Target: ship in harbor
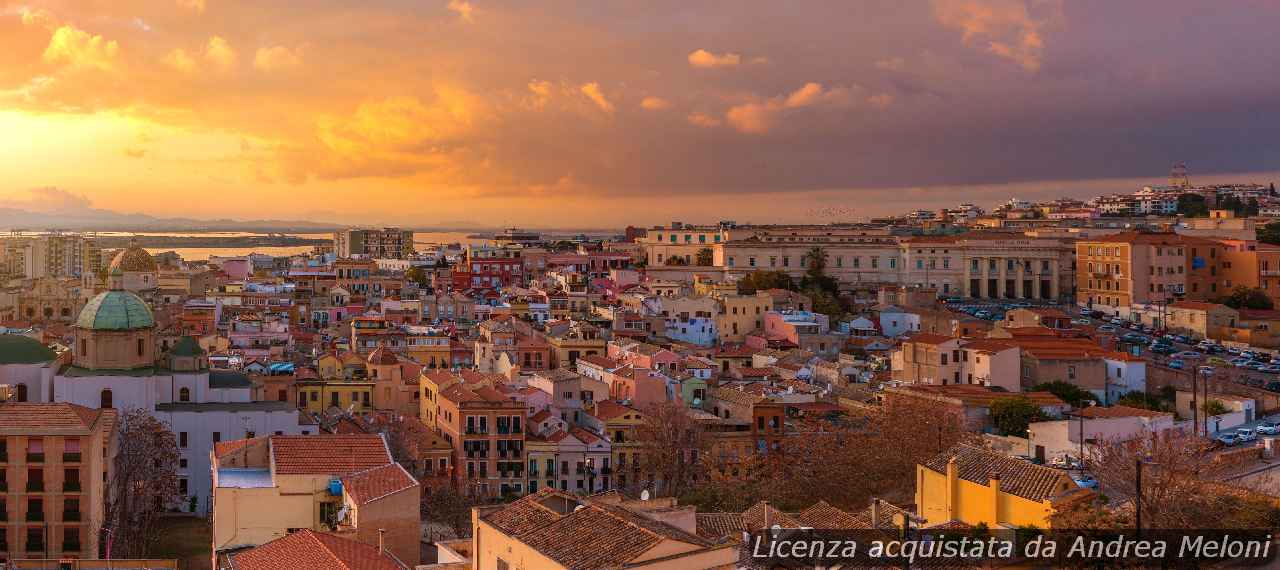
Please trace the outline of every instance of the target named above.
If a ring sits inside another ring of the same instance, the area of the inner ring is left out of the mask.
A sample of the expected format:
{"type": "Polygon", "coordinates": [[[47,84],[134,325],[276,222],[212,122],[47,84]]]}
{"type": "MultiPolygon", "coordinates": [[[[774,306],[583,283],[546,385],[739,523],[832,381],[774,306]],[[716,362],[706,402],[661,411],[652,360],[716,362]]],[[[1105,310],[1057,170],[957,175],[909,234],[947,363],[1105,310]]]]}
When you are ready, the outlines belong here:
{"type": "Polygon", "coordinates": [[[512,244],[530,244],[542,241],[542,235],[538,232],[511,227],[504,230],[493,235],[492,239],[497,245],[512,244]]]}

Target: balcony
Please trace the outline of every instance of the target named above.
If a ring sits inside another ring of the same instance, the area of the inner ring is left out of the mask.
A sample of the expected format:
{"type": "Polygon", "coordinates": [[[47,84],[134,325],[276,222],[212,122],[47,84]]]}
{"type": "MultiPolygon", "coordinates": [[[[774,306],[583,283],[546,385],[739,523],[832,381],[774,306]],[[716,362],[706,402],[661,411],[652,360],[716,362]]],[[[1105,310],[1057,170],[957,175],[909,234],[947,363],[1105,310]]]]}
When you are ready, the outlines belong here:
{"type": "Polygon", "coordinates": [[[8,456],[7,451],[3,452],[0,452],[0,463],[7,463],[8,461],[8,456]]]}
{"type": "Polygon", "coordinates": [[[82,515],[80,511],[76,510],[77,511],[64,511],[62,514],[62,520],[68,522],[78,522],[82,520],[82,515]]]}
{"type": "Polygon", "coordinates": [[[45,455],[42,453],[30,453],[30,452],[26,454],[26,459],[27,463],[43,463],[45,460],[45,455]]]}
{"type": "Polygon", "coordinates": [[[1259,271],[1262,276],[1271,277],[1280,276],[1280,269],[1264,269],[1259,271]]]}
{"type": "Polygon", "coordinates": [[[64,542],[62,545],[62,553],[69,553],[80,552],[82,547],[80,542],[64,542]]]}
{"type": "Polygon", "coordinates": [[[29,522],[43,522],[45,519],[43,511],[28,511],[25,516],[25,520],[29,522]]]}
{"type": "Polygon", "coordinates": [[[81,482],[77,481],[65,481],[62,488],[64,492],[79,492],[82,490],[82,486],[81,482]]]}
{"type": "Polygon", "coordinates": [[[0,481],[0,493],[7,493],[9,489],[7,481],[0,481]]]}
{"type": "Polygon", "coordinates": [[[600,473],[602,475],[610,475],[612,472],[612,468],[607,466],[601,468],[600,473]]]}
{"type": "Polygon", "coordinates": [[[29,481],[26,486],[26,491],[28,492],[35,493],[44,492],[44,485],[42,481],[29,481]]]}
{"type": "Polygon", "coordinates": [[[81,462],[82,458],[81,453],[77,452],[67,452],[62,454],[62,461],[65,463],[77,463],[81,462]]]}
{"type": "Polygon", "coordinates": [[[25,550],[29,553],[43,553],[45,550],[45,544],[37,542],[27,543],[25,550]]]}

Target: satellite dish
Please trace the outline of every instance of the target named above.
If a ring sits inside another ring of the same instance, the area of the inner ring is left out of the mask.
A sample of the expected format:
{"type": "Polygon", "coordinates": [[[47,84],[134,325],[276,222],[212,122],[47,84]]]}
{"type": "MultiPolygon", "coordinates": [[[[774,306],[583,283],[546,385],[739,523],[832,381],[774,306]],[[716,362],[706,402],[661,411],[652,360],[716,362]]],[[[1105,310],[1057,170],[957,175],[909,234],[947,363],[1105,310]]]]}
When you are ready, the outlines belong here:
{"type": "Polygon", "coordinates": [[[640,495],[640,499],[643,501],[647,501],[650,499],[650,495],[648,490],[643,490],[640,495]]]}
{"type": "Polygon", "coordinates": [[[574,508],[575,513],[576,512],[581,510],[586,507],[583,505],[579,505],[574,508]]]}

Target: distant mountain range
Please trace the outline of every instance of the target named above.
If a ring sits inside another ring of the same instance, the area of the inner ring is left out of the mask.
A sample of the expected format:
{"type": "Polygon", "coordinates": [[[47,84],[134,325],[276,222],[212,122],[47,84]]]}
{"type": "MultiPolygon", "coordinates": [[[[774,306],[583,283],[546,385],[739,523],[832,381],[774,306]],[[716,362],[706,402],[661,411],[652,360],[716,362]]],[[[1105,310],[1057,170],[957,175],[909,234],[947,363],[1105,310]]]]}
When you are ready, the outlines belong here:
{"type": "Polygon", "coordinates": [[[11,230],[20,229],[34,231],[53,229],[111,231],[181,231],[186,232],[206,230],[213,231],[301,231],[314,232],[334,229],[343,226],[337,223],[288,220],[236,220],[226,219],[204,220],[188,218],[162,218],[143,214],[118,212],[95,208],[78,208],[61,211],[41,212],[11,207],[0,207],[0,228],[11,230]]]}

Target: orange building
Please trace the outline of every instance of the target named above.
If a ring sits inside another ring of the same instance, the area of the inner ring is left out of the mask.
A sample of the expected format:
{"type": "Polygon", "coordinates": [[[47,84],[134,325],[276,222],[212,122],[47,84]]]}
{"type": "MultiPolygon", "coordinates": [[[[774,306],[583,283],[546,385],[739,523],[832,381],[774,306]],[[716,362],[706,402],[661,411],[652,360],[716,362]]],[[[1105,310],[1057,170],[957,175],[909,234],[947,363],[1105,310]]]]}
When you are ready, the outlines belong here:
{"type": "Polygon", "coordinates": [[[527,409],[524,404],[491,387],[485,386],[469,387],[461,382],[442,389],[438,394],[436,424],[441,434],[453,447],[457,482],[463,492],[473,495],[486,496],[521,495],[525,492],[524,457],[526,415],[527,409]]]}

